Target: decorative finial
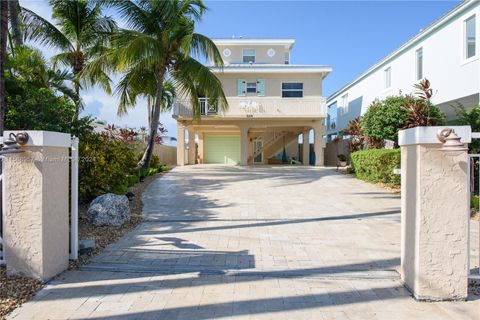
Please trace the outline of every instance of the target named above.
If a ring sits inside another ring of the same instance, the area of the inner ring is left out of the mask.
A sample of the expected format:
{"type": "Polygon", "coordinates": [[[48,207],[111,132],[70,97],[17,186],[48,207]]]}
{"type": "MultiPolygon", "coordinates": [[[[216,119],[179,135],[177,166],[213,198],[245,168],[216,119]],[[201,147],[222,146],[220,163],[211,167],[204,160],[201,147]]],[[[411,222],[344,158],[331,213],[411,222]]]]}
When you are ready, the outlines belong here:
{"type": "Polygon", "coordinates": [[[439,141],[443,143],[443,147],[439,150],[446,151],[464,151],[468,150],[464,143],[461,142],[461,137],[458,136],[453,129],[449,128],[443,128],[445,129],[440,129],[437,133],[437,137],[439,141]]]}

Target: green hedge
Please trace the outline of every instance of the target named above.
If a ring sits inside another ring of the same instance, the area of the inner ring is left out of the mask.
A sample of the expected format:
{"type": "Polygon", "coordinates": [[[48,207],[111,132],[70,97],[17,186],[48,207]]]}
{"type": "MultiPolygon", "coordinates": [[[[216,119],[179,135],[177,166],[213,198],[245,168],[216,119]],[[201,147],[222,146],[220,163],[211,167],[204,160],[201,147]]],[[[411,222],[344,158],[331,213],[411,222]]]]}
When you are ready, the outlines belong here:
{"type": "Polygon", "coordinates": [[[392,170],[400,168],[400,149],[368,149],[351,153],[351,162],[352,168],[357,178],[367,181],[377,183],[381,182],[393,187],[394,186],[400,186],[400,175],[394,174],[392,170]]]}

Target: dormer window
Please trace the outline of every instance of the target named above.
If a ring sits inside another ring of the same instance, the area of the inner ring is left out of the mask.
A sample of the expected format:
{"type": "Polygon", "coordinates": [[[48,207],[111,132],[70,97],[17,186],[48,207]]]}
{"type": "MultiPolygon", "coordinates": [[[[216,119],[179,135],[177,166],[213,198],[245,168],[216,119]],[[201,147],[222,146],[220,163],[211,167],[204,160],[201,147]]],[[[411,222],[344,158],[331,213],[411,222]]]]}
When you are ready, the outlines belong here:
{"type": "Polygon", "coordinates": [[[255,49],[243,49],[243,63],[255,63],[255,49]]]}

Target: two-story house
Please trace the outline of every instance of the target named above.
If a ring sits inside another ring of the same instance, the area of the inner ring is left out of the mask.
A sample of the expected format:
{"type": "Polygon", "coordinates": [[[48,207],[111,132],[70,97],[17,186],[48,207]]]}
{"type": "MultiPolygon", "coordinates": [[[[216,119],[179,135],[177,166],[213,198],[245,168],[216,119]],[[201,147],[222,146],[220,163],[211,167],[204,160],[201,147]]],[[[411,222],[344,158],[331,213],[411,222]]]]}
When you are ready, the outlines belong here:
{"type": "Polygon", "coordinates": [[[200,98],[201,110],[201,119],[194,119],[191,105],[185,100],[176,100],[173,117],[177,120],[177,165],[211,163],[248,165],[255,164],[271,164],[300,161],[307,166],[311,162],[317,165],[323,165],[323,150],[324,120],[327,116],[326,107],[326,100],[322,95],[322,81],[331,71],[331,67],[320,65],[298,65],[290,63],[291,51],[295,41],[291,39],[214,39],[224,61],[224,68],[210,67],[222,83],[229,107],[223,112],[207,98],[200,98]],[[313,130],[313,153],[310,153],[310,130],[313,130]],[[186,154],[185,141],[186,130],[188,134],[188,154],[186,154]],[[300,134],[303,141],[302,146],[298,143],[300,134]]]}
{"type": "MultiPolygon", "coordinates": [[[[359,76],[343,86],[328,97],[327,103],[329,116],[327,123],[327,141],[330,141],[348,126],[349,121],[365,114],[372,102],[377,99],[381,100],[400,93],[414,93],[414,84],[425,78],[430,81],[433,92],[432,102],[444,112],[448,120],[454,120],[456,116],[455,108],[451,107],[460,104],[467,108],[479,105],[480,77],[479,47],[477,39],[480,29],[478,21],[480,14],[480,1],[464,1],[459,4],[398,48],[372,66],[359,76]]],[[[335,158],[331,162],[326,164],[333,164],[337,162],[335,158]]]]}

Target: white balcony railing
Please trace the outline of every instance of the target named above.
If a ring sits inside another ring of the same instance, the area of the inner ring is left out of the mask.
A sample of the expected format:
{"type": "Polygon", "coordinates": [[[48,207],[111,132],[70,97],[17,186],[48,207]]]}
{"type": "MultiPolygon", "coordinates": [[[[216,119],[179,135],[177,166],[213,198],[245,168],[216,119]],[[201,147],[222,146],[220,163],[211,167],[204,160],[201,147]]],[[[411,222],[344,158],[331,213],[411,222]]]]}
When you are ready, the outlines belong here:
{"type": "MultiPolygon", "coordinates": [[[[200,98],[200,114],[204,116],[228,118],[254,118],[303,117],[307,118],[318,117],[326,117],[326,100],[324,97],[302,98],[282,98],[260,97],[231,97],[227,99],[229,104],[228,108],[222,112],[215,103],[206,98],[200,98]]],[[[190,100],[176,100],[174,107],[174,116],[181,118],[193,118],[193,113],[190,100]]]]}

